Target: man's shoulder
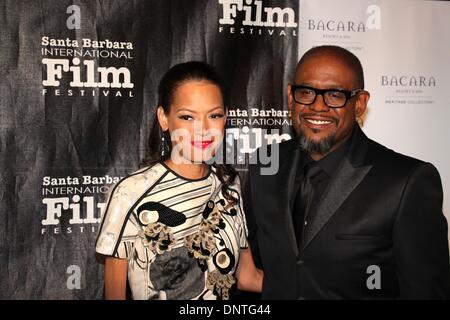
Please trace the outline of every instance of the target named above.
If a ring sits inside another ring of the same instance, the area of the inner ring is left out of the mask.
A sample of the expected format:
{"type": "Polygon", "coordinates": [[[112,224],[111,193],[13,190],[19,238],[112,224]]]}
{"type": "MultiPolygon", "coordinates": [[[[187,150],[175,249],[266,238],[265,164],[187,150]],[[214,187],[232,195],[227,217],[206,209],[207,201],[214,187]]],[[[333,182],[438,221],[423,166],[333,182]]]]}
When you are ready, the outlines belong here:
{"type": "Polygon", "coordinates": [[[437,169],[430,163],[419,159],[412,156],[401,153],[370,139],[369,143],[368,158],[371,163],[375,165],[379,168],[383,168],[391,172],[393,176],[405,175],[409,175],[420,168],[426,167],[433,171],[437,174],[437,169]]]}
{"type": "Polygon", "coordinates": [[[419,159],[413,157],[409,155],[404,154],[389,148],[389,147],[382,144],[373,140],[369,139],[369,156],[375,160],[392,163],[400,163],[407,166],[409,165],[414,166],[421,164],[426,162],[419,159]]]}

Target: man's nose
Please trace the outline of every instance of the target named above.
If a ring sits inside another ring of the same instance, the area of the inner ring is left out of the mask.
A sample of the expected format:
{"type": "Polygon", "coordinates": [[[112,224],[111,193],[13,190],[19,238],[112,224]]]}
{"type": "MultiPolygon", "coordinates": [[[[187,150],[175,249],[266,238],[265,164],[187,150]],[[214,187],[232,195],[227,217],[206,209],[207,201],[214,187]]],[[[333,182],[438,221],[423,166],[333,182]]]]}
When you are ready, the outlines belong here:
{"type": "Polygon", "coordinates": [[[330,108],[325,104],[324,98],[322,94],[317,94],[315,101],[310,105],[309,106],[310,109],[317,112],[324,112],[329,111],[330,108]]]}

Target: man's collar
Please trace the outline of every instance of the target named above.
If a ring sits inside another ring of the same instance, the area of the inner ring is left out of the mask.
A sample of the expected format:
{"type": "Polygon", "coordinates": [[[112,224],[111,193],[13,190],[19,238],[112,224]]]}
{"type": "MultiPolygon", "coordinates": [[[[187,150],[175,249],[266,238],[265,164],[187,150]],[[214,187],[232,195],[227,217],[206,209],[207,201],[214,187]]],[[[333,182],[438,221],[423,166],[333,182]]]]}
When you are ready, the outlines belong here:
{"type": "Polygon", "coordinates": [[[368,151],[368,145],[369,139],[363,132],[358,124],[356,124],[353,131],[349,148],[347,156],[350,162],[354,167],[358,167],[364,164],[366,159],[366,155],[368,151]]]}
{"type": "Polygon", "coordinates": [[[328,154],[324,157],[317,161],[318,164],[325,173],[330,177],[334,175],[338,168],[340,163],[345,156],[347,156],[350,146],[352,138],[354,134],[354,129],[350,136],[335,150],[328,154]]]}

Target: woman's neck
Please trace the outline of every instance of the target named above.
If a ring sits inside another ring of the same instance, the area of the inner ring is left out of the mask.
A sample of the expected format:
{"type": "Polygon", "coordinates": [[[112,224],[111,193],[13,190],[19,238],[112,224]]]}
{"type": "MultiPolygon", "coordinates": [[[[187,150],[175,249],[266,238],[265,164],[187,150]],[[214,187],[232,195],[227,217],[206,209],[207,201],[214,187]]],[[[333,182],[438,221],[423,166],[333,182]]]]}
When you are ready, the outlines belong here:
{"type": "Polygon", "coordinates": [[[164,161],[164,162],[168,167],[179,175],[185,178],[190,179],[200,179],[206,176],[207,172],[209,171],[208,166],[207,164],[201,163],[202,164],[196,163],[187,163],[175,164],[170,158],[164,161]]]}

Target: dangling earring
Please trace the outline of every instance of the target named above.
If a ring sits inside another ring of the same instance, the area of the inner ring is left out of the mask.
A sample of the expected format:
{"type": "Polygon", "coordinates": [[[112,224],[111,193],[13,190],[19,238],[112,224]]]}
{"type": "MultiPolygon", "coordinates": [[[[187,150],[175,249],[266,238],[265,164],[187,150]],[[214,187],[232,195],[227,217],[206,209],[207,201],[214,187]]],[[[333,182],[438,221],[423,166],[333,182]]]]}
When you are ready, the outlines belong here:
{"type": "Polygon", "coordinates": [[[170,150],[168,142],[166,140],[165,134],[167,131],[163,132],[162,132],[161,138],[160,149],[160,154],[161,158],[164,158],[170,150]]]}

